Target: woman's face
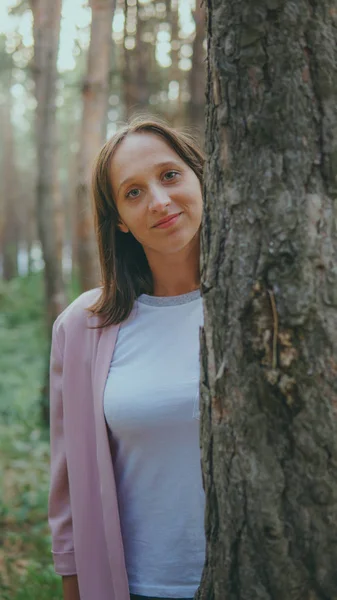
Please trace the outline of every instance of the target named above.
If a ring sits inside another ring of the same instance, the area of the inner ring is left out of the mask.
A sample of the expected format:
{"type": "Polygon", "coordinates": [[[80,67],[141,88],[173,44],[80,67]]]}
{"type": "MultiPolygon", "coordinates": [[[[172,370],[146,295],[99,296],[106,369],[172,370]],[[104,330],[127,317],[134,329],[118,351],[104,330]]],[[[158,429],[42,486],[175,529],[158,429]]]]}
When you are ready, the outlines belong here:
{"type": "Polygon", "coordinates": [[[125,233],[130,231],[143,247],[148,259],[155,253],[170,254],[178,252],[195,243],[198,239],[202,215],[202,195],[200,183],[195,173],[175,152],[164,139],[154,134],[144,132],[129,134],[116,150],[111,163],[111,181],[114,198],[121,220],[119,227],[125,233]]]}

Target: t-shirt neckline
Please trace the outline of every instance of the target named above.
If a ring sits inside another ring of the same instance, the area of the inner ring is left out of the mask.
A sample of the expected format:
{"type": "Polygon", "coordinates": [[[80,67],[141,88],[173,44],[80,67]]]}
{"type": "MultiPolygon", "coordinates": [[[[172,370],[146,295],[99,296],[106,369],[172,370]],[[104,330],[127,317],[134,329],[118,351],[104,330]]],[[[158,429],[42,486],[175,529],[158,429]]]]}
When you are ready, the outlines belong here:
{"type": "Polygon", "coordinates": [[[155,306],[171,306],[185,304],[201,298],[200,288],[191,292],[185,294],[174,296],[153,296],[145,294],[141,294],[138,298],[137,301],[144,304],[155,306]]]}

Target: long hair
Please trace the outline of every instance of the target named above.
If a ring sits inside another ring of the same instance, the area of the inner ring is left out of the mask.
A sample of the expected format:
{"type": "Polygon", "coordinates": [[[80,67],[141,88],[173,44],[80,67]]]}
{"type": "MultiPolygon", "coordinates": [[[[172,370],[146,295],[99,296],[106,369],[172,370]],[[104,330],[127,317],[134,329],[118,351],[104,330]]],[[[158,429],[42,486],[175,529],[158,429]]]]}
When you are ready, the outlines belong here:
{"type": "Polygon", "coordinates": [[[176,130],[169,126],[165,122],[155,118],[136,117],[127,125],[122,128],[110,139],[104,144],[94,164],[92,180],[92,191],[95,229],[98,244],[101,273],[102,292],[99,298],[89,309],[92,315],[99,315],[101,324],[97,327],[101,328],[114,324],[118,324],[127,319],[130,314],[137,297],[143,293],[153,294],[153,282],[150,268],[142,246],[131,233],[124,233],[119,230],[118,226],[120,219],[112,191],[110,169],[111,161],[116,149],[127,136],[133,133],[151,133],[164,139],[168,144],[194,172],[202,185],[204,158],[203,154],[196,142],[190,135],[176,130]]]}

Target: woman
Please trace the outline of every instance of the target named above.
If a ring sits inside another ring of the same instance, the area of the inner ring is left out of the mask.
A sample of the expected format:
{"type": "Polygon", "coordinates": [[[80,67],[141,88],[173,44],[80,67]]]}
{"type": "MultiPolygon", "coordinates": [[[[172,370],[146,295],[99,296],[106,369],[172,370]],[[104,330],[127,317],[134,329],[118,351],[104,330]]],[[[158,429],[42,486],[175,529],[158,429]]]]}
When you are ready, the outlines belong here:
{"type": "Polygon", "coordinates": [[[59,317],[54,324],[51,357],[51,483],[49,505],[49,518],[53,542],[53,554],[56,571],[63,576],[64,600],[144,600],[148,598],[192,598],[200,582],[205,550],[203,519],[204,505],[199,452],[199,329],[202,324],[202,307],[199,288],[199,246],[202,211],[202,180],[203,156],[193,140],[156,120],[136,119],[105,144],[98,157],[93,173],[93,198],[103,286],[80,295],[59,317]]]}

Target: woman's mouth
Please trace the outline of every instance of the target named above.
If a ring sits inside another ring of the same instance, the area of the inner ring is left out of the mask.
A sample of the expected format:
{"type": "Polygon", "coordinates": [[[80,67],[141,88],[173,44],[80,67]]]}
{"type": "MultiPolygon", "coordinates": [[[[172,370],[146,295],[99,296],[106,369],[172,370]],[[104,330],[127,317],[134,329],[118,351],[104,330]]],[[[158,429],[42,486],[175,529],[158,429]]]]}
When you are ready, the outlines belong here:
{"type": "Polygon", "coordinates": [[[170,215],[159,221],[152,227],[157,228],[158,228],[162,229],[170,227],[174,225],[178,219],[181,213],[175,213],[177,214],[170,215]]]}

